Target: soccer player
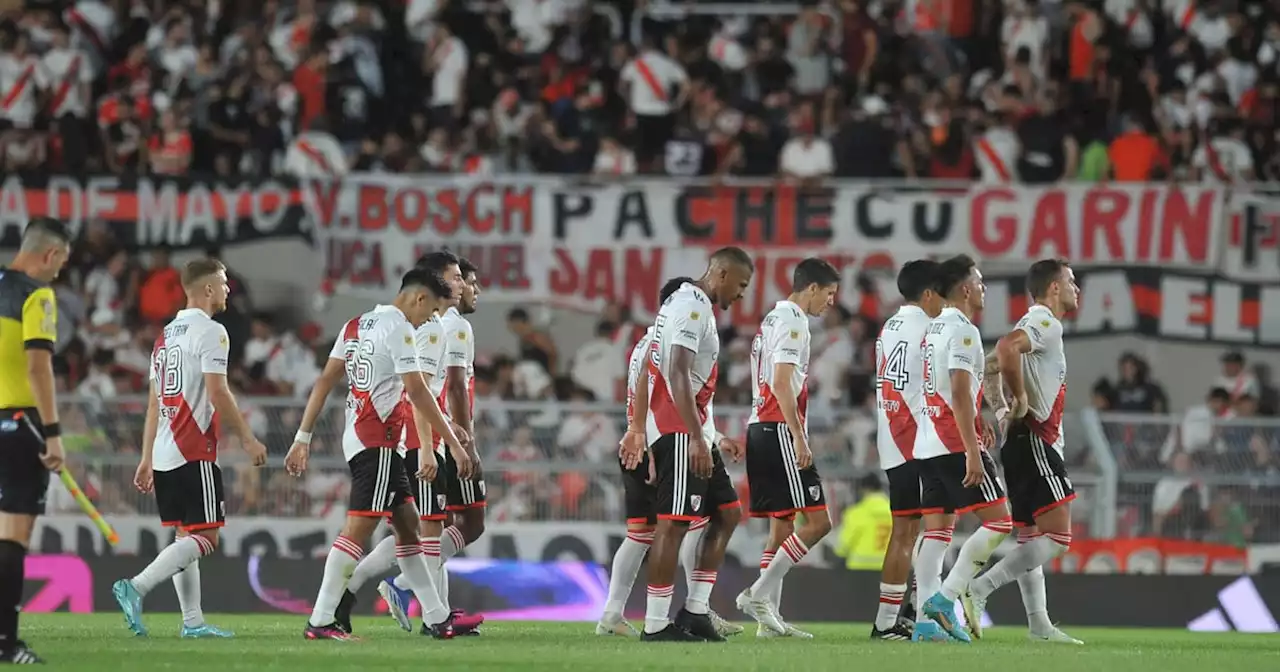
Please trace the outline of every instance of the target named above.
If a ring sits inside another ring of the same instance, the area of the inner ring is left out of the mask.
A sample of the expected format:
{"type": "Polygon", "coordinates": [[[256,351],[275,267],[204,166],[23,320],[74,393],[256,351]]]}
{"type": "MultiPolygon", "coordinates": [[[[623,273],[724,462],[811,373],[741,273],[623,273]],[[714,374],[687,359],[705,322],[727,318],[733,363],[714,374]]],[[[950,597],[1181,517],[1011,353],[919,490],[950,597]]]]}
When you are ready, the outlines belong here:
{"type": "MultiPolygon", "coordinates": [[[[347,519],[327,558],[320,590],[303,636],[308,639],[349,640],[353,637],[336,626],[335,612],[350,576],[357,565],[380,518],[388,517],[395,535],[397,563],[423,608],[424,633],[441,640],[454,637],[453,617],[441,603],[418,536],[419,515],[413,501],[413,490],[397,449],[407,413],[420,412],[432,431],[440,434],[463,474],[470,475],[470,459],[430,392],[423,375],[424,367],[416,352],[413,328],[429,320],[440,296],[451,292],[438,276],[415,268],[404,275],[399,293],[391,305],[381,305],[347,322],[331,350],[329,359],[308,400],[297,436],[284,462],[289,473],[299,477],[306,469],[314,426],[331,390],[345,374],[349,388],[342,445],[352,478],[347,519]]],[[[426,427],[418,423],[419,443],[431,446],[426,427]]],[[[416,477],[430,477],[428,465],[421,465],[416,477]]]]}
{"type": "Polygon", "coordinates": [[[770,518],[770,534],[763,553],[759,579],[737,596],[737,607],[758,621],[757,637],[791,636],[811,639],[812,635],[787,624],[779,614],[783,577],[829,532],[832,527],[820,478],[807,442],[807,391],[806,382],[810,353],[810,316],[821,316],[831,306],[839,285],[839,273],[830,263],[818,258],[806,258],[795,267],[791,294],[766,315],[752,344],[751,369],[754,380],[752,413],[748,423],[746,463],[750,494],[750,515],[770,518]],[[798,527],[793,523],[797,513],[803,513],[803,523],[798,527]]]}
{"type": "Polygon", "coordinates": [[[938,286],[947,305],[926,329],[922,368],[924,401],[914,452],[921,474],[921,507],[926,533],[920,549],[916,570],[921,595],[931,596],[921,603],[921,612],[957,640],[968,643],[971,637],[956,623],[955,601],[1013,528],[1004,493],[984,444],[989,433],[981,426],[981,388],[985,366],[980,330],[970,321],[984,306],[984,283],[974,261],[964,254],[941,263],[938,286]],[[940,582],[942,563],[953,530],[956,515],[973,511],[982,524],[966,541],[945,581],[940,582]]]}
{"type": "Polygon", "coordinates": [[[222,426],[229,428],[241,442],[255,468],[266,464],[266,447],[253,436],[227,384],[229,342],[226,329],[211,316],[226,310],[229,289],[225,265],[214,259],[199,259],[188,263],[181,274],[188,307],[178,312],[155,342],[149,370],[150,392],[143,430],[142,456],[133,482],[141,493],[154,492],[162,525],[176,527],[176,538],[135,578],[118,580],[111,588],[131,630],[140,637],[149,634],[142,620],[142,599],[168,578],[173,581],[183,615],[182,638],[231,637],[231,633],[206,624],[202,613],[199,559],[212,553],[219,543],[219,529],[225,525],[225,506],[222,474],[217,462],[222,426]]]}
{"type": "MultiPolygon", "coordinates": [[[[627,402],[628,432],[621,443],[620,466],[623,472],[624,498],[628,533],[615,555],[610,576],[609,596],[602,616],[596,627],[596,635],[639,635],[638,631],[623,617],[623,611],[641,565],[654,537],[656,492],[652,470],[653,463],[646,454],[643,425],[648,411],[648,378],[647,367],[654,329],[651,325],[632,349],[628,367],[627,402]]],[[[705,516],[693,521],[680,546],[679,561],[686,573],[687,586],[692,586],[702,537],[711,518],[705,516]]],[[[741,633],[742,627],[724,620],[710,609],[709,615],[718,633],[724,636],[741,633]]],[[[660,291],[659,305],[665,304],[669,297],[683,285],[695,282],[692,278],[680,277],[668,281],[660,291]]],[[[718,434],[717,443],[729,440],[718,434]]]]}
{"type": "MultiPolygon", "coordinates": [[[[723,641],[710,617],[709,598],[729,540],[742,515],[737,495],[718,450],[713,453],[710,447],[717,435],[709,407],[715,389],[718,372],[719,336],[713,311],[715,305],[725,310],[741,298],[755,270],[751,258],[739,248],[721,248],[711,256],[707,270],[697,282],[682,285],[660,309],[655,324],[649,364],[650,388],[645,430],[657,479],[657,523],[648,573],[649,583],[643,641],[723,641]],[[669,618],[678,550],[691,522],[705,516],[711,517],[685,605],[672,624],[669,618]]],[[[721,448],[736,460],[742,457],[738,445],[726,441],[721,448]]]]}
{"type": "Polygon", "coordinates": [[[1064,465],[1062,423],[1066,392],[1066,362],[1061,316],[1078,308],[1079,292],[1073,271],[1065,260],[1049,259],[1036,262],[1029,270],[1027,285],[1034,302],[1012,331],[998,342],[994,358],[988,358],[986,395],[996,412],[1008,425],[1001,451],[1013,522],[1019,529],[1018,547],[972,583],[961,601],[972,636],[981,637],[981,618],[988,596],[999,587],[1016,580],[1026,609],[1031,640],[1084,644],[1055,627],[1048,617],[1043,566],[1067,551],[1071,541],[1070,502],[1076,497],[1064,465]],[[1012,396],[1012,408],[1007,407],[1001,383],[1007,383],[1012,396]]]}
{"type": "Polygon", "coordinates": [[[899,620],[900,609],[906,597],[913,552],[919,532],[921,512],[920,471],[913,453],[918,431],[917,418],[923,407],[922,371],[923,343],[928,325],[942,311],[942,300],[937,287],[939,263],[929,260],[915,260],[904,265],[897,278],[898,289],[905,302],[885,323],[876,342],[876,387],[878,415],[877,445],[881,468],[885,471],[889,485],[889,503],[893,518],[888,548],[884,558],[878,611],[871,635],[873,639],[903,641],[913,638],[947,638],[933,622],[922,623],[918,634],[899,620]]]}
{"type": "MultiPolygon", "coordinates": [[[[446,515],[444,481],[437,455],[445,450],[443,443],[421,447],[416,426],[426,421],[416,412],[406,417],[400,452],[404,459],[406,473],[417,473],[421,468],[432,477],[417,480],[415,500],[419,509],[423,553],[439,589],[440,535],[446,515]]],[[[432,317],[415,330],[415,348],[423,365],[423,374],[433,398],[440,399],[444,388],[443,362],[444,330],[439,315],[455,304],[461,295],[463,281],[457,257],[446,251],[428,253],[418,260],[416,267],[442,280],[436,291],[449,290],[448,294],[438,296],[428,289],[434,301],[432,317]]],[[[335,613],[335,622],[348,634],[352,633],[351,616],[359,590],[370,580],[382,577],[396,565],[395,536],[387,536],[357,565],[335,613]]],[[[403,600],[387,600],[393,616],[404,630],[412,632],[413,626],[408,610],[408,590],[402,587],[403,600]]],[[[456,617],[453,624],[456,634],[463,634],[479,624],[466,617],[456,617]]],[[[453,425],[454,434],[466,443],[467,435],[458,425],[453,425]]],[[[390,583],[380,583],[377,590],[384,596],[394,585],[390,583]]],[[[401,577],[401,587],[406,585],[401,577]]]]}
{"type": "Polygon", "coordinates": [[[69,256],[69,234],[64,224],[49,218],[35,218],[25,227],[18,252],[9,267],[0,267],[0,373],[4,382],[0,386],[0,663],[31,664],[44,662],[18,636],[18,616],[24,589],[25,556],[36,518],[44,513],[51,471],[62,469],[64,459],[52,364],[57,331],[56,296],[48,284],[58,277],[69,256]]]}

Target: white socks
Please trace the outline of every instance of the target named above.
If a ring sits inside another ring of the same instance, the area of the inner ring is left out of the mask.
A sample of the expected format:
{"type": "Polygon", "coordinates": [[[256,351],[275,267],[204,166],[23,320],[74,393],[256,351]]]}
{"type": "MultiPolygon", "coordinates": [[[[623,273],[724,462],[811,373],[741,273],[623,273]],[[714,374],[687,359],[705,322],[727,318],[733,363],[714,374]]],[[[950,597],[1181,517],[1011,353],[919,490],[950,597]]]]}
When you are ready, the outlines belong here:
{"type": "Polygon", "coordinates": [[[317,627],[331,625],[334,621],[334,613],[340,601],[349,579],[359,562],[363,552],[359,544],[348,538],[340,535],[336,539],[327,556],[321,586],[309,621],[310,625],[317,627]]]}
{"type": "Polygon", "coordinates": [[[1070,534],[1064,535],[1046,533],[1024,540],[1020,539],[1018,547],[999,561],[984,575],[974,580],[971,590],[975,595],[985,598],[997,589],[1017,579],[1022,575],[1051,561],[1068,550],[1070,545],[1070,534]]]}
{"type": "Polygon", "coordinates": [[[619,547],[613,560],[610,577],[608,599],[604,610],[605,614],[622,614],[641,566],[653,542],[654,532],[650,530],[642,532],[628,532],[627,537],[619,547]]]}
{"type": "Polygon", "coordinates": [[[359,563],[346,586],[346,590],[356,594],[370,581],[374,581],[388,574],[396,565],[396,547],[394,535],[383,538],[359,563]]]}
{"type": "Polygon", "coordinates": [[[659,632],[667,627],[669,623],[670,606],[672,601],[674,589],[673,585],[661,586],[650,584],[647,590],[646,613],[644,631],[652,634],[659,632]]]}
{"type": "Polygon", "coordinates": [[[686,580],[686,589],[691,590],[695,580],[694,575],[700,557],[701,543],[705,535],[710,521],[710,517],[704,517],[692,522],[683,539],[678,551],[678,561],[684,571],[686,580]]]}
{"type": "Polygon", "coordinates": [[[793,534],[785,539],[757,580],[751,587],[752,595],[771,600],[776,593],[780,596],[782,581],[786,574],[807,555],[809,548],[797,535],[793,534]]]}
{"type": "Polygon", "coordinates": [[[881,582],[880,587],[880,594],[879,605],[875,622],[875,628],[882,631],[892,628],[896,623],[903,599],[907,588],[907,584],[889,584],[881,582]]]}
{"type": "Polygon", "coordinates": [[[183,617],[183,625],[189,627],[196,627],[204,624],[201,601],[201,585],[199,561],[197,560],[192,562],[183,570],[174,575],[173,582],[183,617]]]}
{"type": "Polygon", "coordinates": [[[954,600],[967,589],[974,578],[984,567],[994,551],[1012,531],[1012,520],[1008,517],[985,522],[968,538],[961,548],[956,561],[943,584],[941,592],[947,599],[954,600]]]}
{"type": "Polygon", "coordinates": [[[424,623],[437,624],[446,620],[450,613],[442,604],[422,550],[421,543],[395,546],[396,561],[410,588],[417,598],[421,607],[424,623]]]}
{"type": "Polygon", "coordinates": [[[446,561],[454,556],[461,550],[466,547],[466,541],[461,531],[455,526],[449,526],[444,529],[440,541],[440,555],[442,559],[446,561]]]}
{"type": "MultiPolygon", "coordinates": [[[[946,553],[952,539],[954,527],[950,527],[926,530],[922,537],[916,559],[915,572],[917,583],[917,605],[922,603],[941,590],[942,582],[941,574],[946,553]]],[[[929,621],[922,611],[917,607],[917,622],[929,621]]]]}
{"type": "Polygon", "coordinates": [[[141,596],[145,596],[160,583],[173,577],[202,556],[211,554],[214,550],[214,544],[200,535],[190,535],[176,538],[173,543],[163,549],[147,567],[130,581],[141,596]]]}

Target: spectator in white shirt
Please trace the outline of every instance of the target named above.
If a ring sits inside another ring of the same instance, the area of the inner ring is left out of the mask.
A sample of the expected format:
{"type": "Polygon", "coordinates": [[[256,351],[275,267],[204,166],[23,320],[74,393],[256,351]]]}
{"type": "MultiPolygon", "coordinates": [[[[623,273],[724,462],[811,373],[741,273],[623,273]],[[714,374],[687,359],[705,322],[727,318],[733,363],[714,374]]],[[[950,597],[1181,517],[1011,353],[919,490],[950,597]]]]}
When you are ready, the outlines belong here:
{"type": "Polygon", "coordinates": [[[469,54],[463,42],[452,34],[444,24],[440,24],[429,48],[424,54],[423,70],[432,73],[432,90],[429,107],[429,123],[432,128],[454,129],[462,118],[465,102],[465,83],[469,62],[469,54]]]}
{"type": "Polygon", "coordinates": [[[1174,442],[1172,436],[1162,452],[1161,461],[1166,463],[1180,446],[1181,450],[1188,453],[1204,452],[1216,452],[1220,450],[1215,429],[1215,422],[1233,417],[1230,394],[1224,389],[1215,387],[1210,392],[1204,404],[1192,407],[1187,410],[1180,427],[1179,441],[1174,442]]]}
{"type": "Polygon", "coordinates": [[[93,60],[84,49],[72,47],[69,29],[64,23],[56,22],[50,26],[51,36],[51,48],[43,57],[41,63],[52,90],[48,104],[60,140],[63,166],[70,173],[77,174],[83,171],[88,160],[90,127],[88,119],[89,106],[92,100],[91,88],[94,75],[93,60]]]}
{"type": "Polygon", "coordinates": [[[1201,143],[1192,156],[1192,166],[1201,181],[1227,185],[1238,182],[1249,182],[1255,175],[1252,154],[1244,139],[1244,128],[1242,123],[1236,122],[1219,121],[1215,122],[1219,130],[1226,132],[1201,143]]]}
{"type": "MultiPolygon", "coordinates": [[[[592,462],[602,462],[617,453],[617,446],[620,439],[617,423],[613,419],[598,411],[572,411],[563,420],[556,441],[557,448],[561,450],[560,458],[571,460],[581,459],[592,462]]],[[[591,403],[595,399],[589,390],[576,389],[568,401],[575,404],[591,403]]]]}
{"type": "Polygon", "coordinates": [[[575,352],[570,364],[570,376],[577,385],[587,390],[598,400],[614,399],[616,382],[620,376],[625,375],[624,366],[625,360],[619,356],[617,344],[611,338],[614,332],[614,326],[606,322],[602,322],[597,327],[596,336],[579,347],[575,352]]]}
{"type": "Polygon", "coordinates": [[[1174,516],[1194,516],[1208,507],[1208,489],[1190,476],[1194,466],[1190,455],[1185,452],[1177,452],[1170,463],[1174,473],[1163,477],[1157,482],[1153,490],[1151,534],[1159,537],[1165,527],[1165,521],[1174,516]]]}
{"type": "Polygon", "coordinates": [[[806,182],[819,180],[833,174],[835,169],[834,155],[831,145],[825,138],[815,135],[814,123],[810,115],[804,114],[795,125],[797,134],[784,144],[779,161],[779,168],[785,178],[806,182]]]}
{"type": "Polygon", "coordinates": [[[680,64],[656,48],[653,35],[645,35],[641,51],[623,67],[619,75],[620,92],[636,120],[636,158],[643,172],[654,172],[660,168],[659,161],[664,158],[667,144],[675,135],[676,114],[684,105],[689,95],[690,87],[688,75],[680,64]]]}
{"type": "Polygon", "coordinates": [[[349,173],[349,162],[341,144],[328,130],[327,122],[320,117],[312,121],[310,129],[299,134],[290,144],[285,153],[284,172],[295,177],[321,179],[342,177],[349,173]]]}
{"type": "Polygon", "coordinates": [[[635,175],[637,167],[634,153],[625,147],[613,136],[606,136],[601,138],[599,147],[594,161],[593,174],[606,177],[615,177],[635,175]]]}
{"type": "Polygon", "coordinates": [[[1247,370],[1244,356],[1238,352],[1229,352],[1221,358],[1222,374],[1214,383],[1214,387],[1226,390],[1229,394],[1232,401],[1244,396],[1259,397],[1261,390],[1257,379],[1252,372],[1247,370]]]}
{"type": "Polygon", "coordinates": [[[109,350],[98,350],[93,353],[88,373],[78,386],[75,394],[102,399],[114,399],[118,393],[114,379],[111,374],[111,369],[115,361],[114,353],[109,350]]]}

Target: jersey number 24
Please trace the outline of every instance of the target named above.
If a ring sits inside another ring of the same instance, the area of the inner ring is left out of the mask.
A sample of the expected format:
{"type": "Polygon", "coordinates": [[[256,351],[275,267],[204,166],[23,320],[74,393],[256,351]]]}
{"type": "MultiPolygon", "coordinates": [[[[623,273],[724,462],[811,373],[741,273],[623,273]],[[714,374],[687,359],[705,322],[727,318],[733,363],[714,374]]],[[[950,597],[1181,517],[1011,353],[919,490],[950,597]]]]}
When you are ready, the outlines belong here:
{"type": "Polygon", "coordinates": [[[877,349],[880,359],[877,376],[877,382],[882,385],[886,383],[892,385],[895,390],[901,391],[906,389],[910,381],[910,373],[907,366],[907,344],[899,341],[887,355],[883,351],[883,342],[877,342],[877,349]]]}

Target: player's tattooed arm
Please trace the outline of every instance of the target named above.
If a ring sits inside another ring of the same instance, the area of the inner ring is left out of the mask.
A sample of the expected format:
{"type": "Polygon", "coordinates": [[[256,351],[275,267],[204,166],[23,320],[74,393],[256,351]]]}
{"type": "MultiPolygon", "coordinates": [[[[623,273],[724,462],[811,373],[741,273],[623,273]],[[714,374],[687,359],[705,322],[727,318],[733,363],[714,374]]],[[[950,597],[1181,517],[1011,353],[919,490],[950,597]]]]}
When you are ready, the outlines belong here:
{"type": "Polygon", "coordinates": [[[1017,328],[999,340],[995,349],[1003,383],[1008,386],[1012,399],[1009,411],[1012,418],[1019,418],[1025,415],[1027,407],[1027,396],[1022,369],[1022,356],[1033,351],[1033,344],[1027,332],[1021,328],[1017,328]]]}
{"type": "Polygon", "coordinates": [[[985,357],[985,363],[983,387],[983,396],[992,410],[996,413],[998,418],[1002,418],[1004,414],[1008,409],[1008,403],[1004,394],[1004,383],[997,351],[994,350],[985,357]]]}

